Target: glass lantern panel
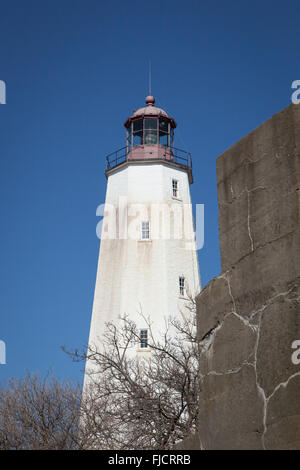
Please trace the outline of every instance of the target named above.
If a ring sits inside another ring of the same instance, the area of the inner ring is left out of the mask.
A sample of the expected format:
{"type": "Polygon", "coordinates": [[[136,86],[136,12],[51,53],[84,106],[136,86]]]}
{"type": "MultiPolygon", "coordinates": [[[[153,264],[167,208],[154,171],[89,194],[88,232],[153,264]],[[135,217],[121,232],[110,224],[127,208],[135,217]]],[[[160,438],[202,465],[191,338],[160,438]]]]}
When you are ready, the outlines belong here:
{"type": "Polygon", "coordinates": [[[133,132],[141,131],[143,127],[143,121],[144,120],[141,119],[133,121],[133,132]]]}
{"type": "Polygon", "coordinates": [[[127,147],[129,151],[131,147],[131,128],[130,125],[127,129],[127,147]]]}
{"type": "Polygon", "coordinates": [[[144,123],[145,129],[151,129],[156,130],[157,128],[157,119],[152,119],[154,118],[148,119],[146,118],[144,123]]]}
{"type": "Polygon", "coordinates": [[[159,139],[159,144],[163,146],[168,146],[168,135],[169,134],[160,132],[159,139]]]}
{"type": "Polygon", "coordinates": [[[153,145],[157,143],[157,132],[156,130],[146,129],[144,132],[144,143],[147,145],[153,145]]]}
{"type": "Polygon", "coordinates": [[[169,123],[166,119],[160,118],[159,123],[159,130],[163,132],[168,133],[169,131],[169,123]]]}
{"type": "Polygon", "coordinates": [[[142,131],[138,131],[140,132],[133,133],[133,146],[137,146],[142,145],[142,135],[143,135],[142,131]]]}

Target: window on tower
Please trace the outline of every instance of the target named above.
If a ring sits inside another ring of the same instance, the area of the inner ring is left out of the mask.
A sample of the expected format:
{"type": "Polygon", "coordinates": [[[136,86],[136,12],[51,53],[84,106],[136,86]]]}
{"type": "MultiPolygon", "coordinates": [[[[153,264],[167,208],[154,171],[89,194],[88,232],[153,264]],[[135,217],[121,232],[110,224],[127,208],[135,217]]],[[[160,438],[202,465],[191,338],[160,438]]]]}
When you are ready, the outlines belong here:
{"type": "Polygon", "coordinates": [[[173,197],[177,198],[179,197],[178,184],[178,180],[174,179],[172,179],[172,193],[173,197]]]}
{"type": "Polygon", "coordinates": [[[181,296],[185,296],[185,278],[182,276],[180,276],[179,279],[179,293],[181,296]]]}
{"type": "Polygon", "coordinates": [[[141,236],[142,240],[146,240],[150,238],[150,225],[149,221],[142,221],[141,224],[141,236]]]}
{"type": "Polygon", "coordinates": [[[141,349],[146,348],[148,348],[148,330],[146,329],[141,329],[140,332],[140,347],[141,349]]]}

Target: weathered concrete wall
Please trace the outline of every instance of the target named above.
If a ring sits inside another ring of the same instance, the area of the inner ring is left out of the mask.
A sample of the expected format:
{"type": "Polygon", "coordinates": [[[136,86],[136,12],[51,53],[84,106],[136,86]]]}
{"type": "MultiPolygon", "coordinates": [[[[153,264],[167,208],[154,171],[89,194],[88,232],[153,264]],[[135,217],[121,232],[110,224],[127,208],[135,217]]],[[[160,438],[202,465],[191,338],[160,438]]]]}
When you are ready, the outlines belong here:
{"type": "MultiPolygon", "coordinates": [[[[300,215],[299,211],[300,179],[300,105],[291,105],[249,134],[217,159],[217,180],[218,186],[220,242],[222,273],[208,284],[197,297],[198,332],[202,347],[199,426],[198,442],[194,437],[192,448],[197,448],[197,441],[203,449],[300,449],[300,365],[292,364],[292,342],[300,339],[300,215]]],[[[188,448],[191,444],[187,442],[184,448],[188,448]]]]}

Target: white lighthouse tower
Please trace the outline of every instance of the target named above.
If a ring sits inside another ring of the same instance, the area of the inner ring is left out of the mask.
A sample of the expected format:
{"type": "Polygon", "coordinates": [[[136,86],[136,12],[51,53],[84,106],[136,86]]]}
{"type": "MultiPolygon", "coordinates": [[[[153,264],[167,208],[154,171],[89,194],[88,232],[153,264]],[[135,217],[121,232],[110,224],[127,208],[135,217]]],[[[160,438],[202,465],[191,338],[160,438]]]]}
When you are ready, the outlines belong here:
{"type": "Polygon", "coordinates": [[[200,291],[199,269],[195,241],[193,219],[189,186],[193,182],[191,159],[190,154],[174,147],[174,130],[177,124],[165,111],[155,106],[154,96],[146,96],[146,106],[134,111],[124,124],[127,134],[127,146],[108,156],[106,173],[107,187],[104,216],[101,233],[101,241],[90,332],[89,344],[101,348],[101,336],[104,331],[106,322],[117,322],[120,316],[126,314],[135,321],[140,331],[140,342],[136,348],[136,354],[151,355],[148,345],[148,328],[140,313],[144,316],[150,318],[153,326],[152,331],[161,331],[164,326],[164,317],[182,315],[189,296],[194,297],[200,291]]]}

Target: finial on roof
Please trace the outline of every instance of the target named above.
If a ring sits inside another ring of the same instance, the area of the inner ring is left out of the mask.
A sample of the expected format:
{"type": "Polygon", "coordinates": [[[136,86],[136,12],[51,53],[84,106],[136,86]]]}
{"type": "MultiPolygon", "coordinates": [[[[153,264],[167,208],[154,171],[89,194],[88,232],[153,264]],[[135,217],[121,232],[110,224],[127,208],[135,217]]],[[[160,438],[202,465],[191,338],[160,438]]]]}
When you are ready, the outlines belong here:
{"type": "Polygon", "coordinates": [[[148,107],[149,106],[154,106],[155,100],[154,96],[150,95],[148,95],[145,100],[148,107]]]}

